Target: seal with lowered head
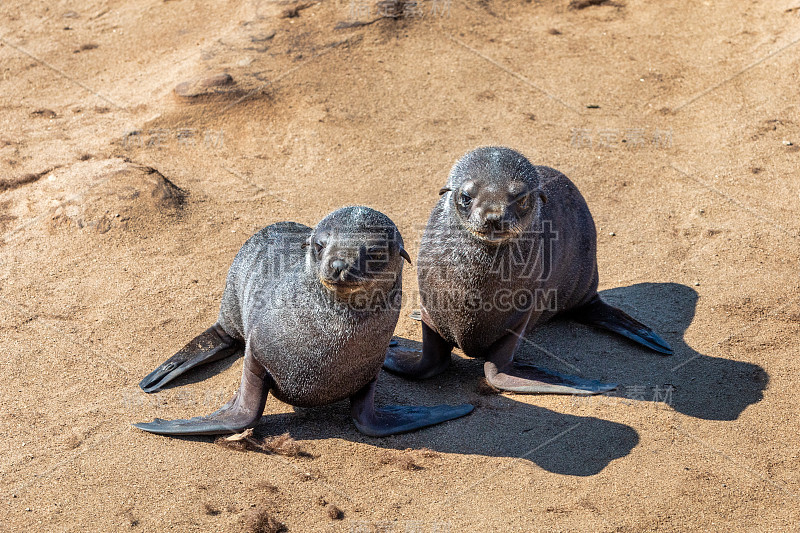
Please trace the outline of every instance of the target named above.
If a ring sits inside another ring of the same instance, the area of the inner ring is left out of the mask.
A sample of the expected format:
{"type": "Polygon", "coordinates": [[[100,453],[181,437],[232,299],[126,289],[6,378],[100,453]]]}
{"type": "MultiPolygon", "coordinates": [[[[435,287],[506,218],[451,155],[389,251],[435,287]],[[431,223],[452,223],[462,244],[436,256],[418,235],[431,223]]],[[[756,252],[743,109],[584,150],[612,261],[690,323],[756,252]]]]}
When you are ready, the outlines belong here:
{"type": "Polygon", "coordinates": [[[398,229],[386,215],[364,206],[342,208],[328,215],[314,229],[289,221],[270,225],[251,237],[238,252],[228,273],[218,321],[141,381],[140,388],[152,393],[193,367],[220,359],[244,347],[243,374],[239,390],[229,402],[211,415],[184,420],[156,420],[134,426],[158,434],[215,434],[236,432],[259,423],[269,391],[281,401],[300,407],[313,407],[351,398],[351,415],[359,431],[371,436],[383,436],[410,431],[467,415],[474,408],[470,405],[422,407],[410,406],[374,407],[376,381],[400,312],[403,259],[410,261],[398,229]]]}
{"type": "Polygon", "coordinates": [[[432,212],[422,238],[417,265],[421,305],[423,351],[391,347],[383,367],[404,377],[422,379],[441,373],[449,364],[452,347],[460,347],[467,356],[486,358],[484,369],[487,381],[499,390],[523,393],[595,394],[613,390],[616,385],[570,376],[515,362],[514,353],[525,333],[556,316],[568,316],[580,322],[609,330],[667,356],[673,351],[654,331],[599,298],[595,226],[587,205],[574,184],[565,175],[549,167],[532,165],[521,153],[502,147],[479,147],[456,162],[432,212]]]}

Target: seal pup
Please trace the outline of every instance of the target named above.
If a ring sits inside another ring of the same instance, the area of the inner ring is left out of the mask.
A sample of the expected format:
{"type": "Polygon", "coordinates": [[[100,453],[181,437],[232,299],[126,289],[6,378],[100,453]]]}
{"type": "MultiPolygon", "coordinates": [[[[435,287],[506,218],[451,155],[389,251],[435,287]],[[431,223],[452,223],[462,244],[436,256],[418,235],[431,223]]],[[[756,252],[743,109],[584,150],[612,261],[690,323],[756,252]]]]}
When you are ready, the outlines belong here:
{"type": "Polygon", "coordinates": [[[157,434],[214,434],[236,432],[258,424],[269,392],[281,401],[304,408],[329,404],[350,397],[351,415],[359,431],[371,436],[384,436],[413,430],[467,415],[474,407],[470,405],[422,407],[408,406],[374,407],[376,381],[399,315],[401,301],[403,260],[410,261],[398,229],[386,215],[363,206],[341,208],[325,217],[314,229],[288,221],[270,225],[251,237],[238,252],[229,271],[217,322],[141,381],[141,389],[153,393],[190,368],[219,359],[244,346],[244,363],[240,389],[226,405],[208,416],[169,421],[160,419],[133,426],[157,434]]]}
{"type": "Polygon", "coordinates": [[[485,358],[485,377],[497,389],[522,393],[597,394],[617,387],[514,362],[513,355],[523,336],[537,326],[559,315],[615,332],[664,355],[673,351],[657,334],[622,311],[603,302],[597,292],[596,229],[587,204],[573,183],[563,174],[552,168],[532,165],[521,153],[503,147],[481,147],[465,155],[455,164],[431,214],[421,242],[417,266],[420,291],[423,351],[391,347],[383,368],[405,377],[423,379],[440,373],[450,364],[452,347],[460,347],[467,356],[485,358]]]}

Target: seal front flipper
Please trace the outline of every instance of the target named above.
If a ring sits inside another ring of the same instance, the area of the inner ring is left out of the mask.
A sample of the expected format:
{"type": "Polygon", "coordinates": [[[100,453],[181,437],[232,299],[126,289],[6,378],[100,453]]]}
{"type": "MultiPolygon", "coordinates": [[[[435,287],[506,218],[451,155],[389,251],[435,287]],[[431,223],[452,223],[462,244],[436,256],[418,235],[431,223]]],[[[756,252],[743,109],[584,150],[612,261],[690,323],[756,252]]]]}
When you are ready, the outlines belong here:
{"type": "Polygon", "coordinates": [[[560,373],[526,364],[515,362],[513,357],[527,324],[526,319],[515,328],[499,339],[489,348],[484,369],[486,379],[492,386],[503,391],[522,393],[536,393],[590,395],[604,393],[616,388],[617,384],[609,384],[560,373]]]}
{"type": "Polygon", "coordinates": [[[665,355],[672,355],[673,351],[669,344],[651,329],[633,318],[621,310],[609,305],[597,295],[584,306],[569,311],[568,316],[581,323],[605,329],[623,336],[650,349],[665,355]]]}
{"type": "Polygon", "coordinates": [[[366,435],[374,437],[380,437],[407,432],[455,419],[470,413],[474,408],[471,404],[426,406],[386,406],[382,408],[376,408],[374,404],[375,389],[377,381],[377,376],[350,398],[351,402],[351,415],[358,430],[366,435]]]}
{"type": "Polygon", "coordinates": [[[599,394],[616,389],[617,385],[563,374],[542,368],[515,362],[508,368],[500,371],[492,362],[487,361],[484,368],[487,381],[494,387],[503,391],[522,393],[589,395],[599,394]]]}
{"type": "Polygon", "coordinates": [[[273,381],[264,367],[254,359],[251,353],[246,353],[241,383],[238,391],[230,401],[217,411],[207,416],[188,419],[170,420],[156,419],[148,423],[132,424],[138,428],[152,433],[170,435],[208,435],[230,433],[235,433],[257,424],[263,412],[269,390],[273,385],[273,381]]]}
{"type": "Polygon", "coordinates": [[[450,365],[452,346],[424,322],[422,322],[422,329],[423,347],[422,351],[413,349],[392,346],[391,343],[382,367],[390,372],[408,379],[425,379],[440,374],[450,365]]]}
{"type": "Polygon", "coordinates": [[[179,351],[143,379],[139,384],[143,391],[149,393],[155,392],[174,379],[194,367],[222,359],[234,353],[238,347],[237,341],[225,333],[219,325],[215,324],[211,327],[188,343],[179,351]]]}

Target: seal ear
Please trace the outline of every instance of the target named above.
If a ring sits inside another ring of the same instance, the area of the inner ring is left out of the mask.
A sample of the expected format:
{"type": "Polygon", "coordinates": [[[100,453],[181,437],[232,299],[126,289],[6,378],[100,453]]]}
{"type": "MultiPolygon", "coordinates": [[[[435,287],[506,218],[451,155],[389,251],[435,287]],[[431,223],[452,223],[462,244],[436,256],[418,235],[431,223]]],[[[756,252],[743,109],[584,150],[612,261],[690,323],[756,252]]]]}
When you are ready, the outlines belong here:
{"type": "Polygon", "coordinates": [[[449,192],[453,190],[451,189],[446,187],[441,189],[440,188],[439,194],[440,196],[446,194],[444,193],[449,192]]]}
{"type": "Polygon", "coordinates": [[[543,203],[547,203],[547,198],[545,194],[543,192],[539,191],[538,190],[538,195],[540,199],[541,199],[543,203]]]}
{"type": "Polygon", "coordinates": [[[402,258],[406,260],[409,264],[411,264],[411,260],[409,255],[405,249],[401,246],[399,249],[399,253],[402,258]]]}

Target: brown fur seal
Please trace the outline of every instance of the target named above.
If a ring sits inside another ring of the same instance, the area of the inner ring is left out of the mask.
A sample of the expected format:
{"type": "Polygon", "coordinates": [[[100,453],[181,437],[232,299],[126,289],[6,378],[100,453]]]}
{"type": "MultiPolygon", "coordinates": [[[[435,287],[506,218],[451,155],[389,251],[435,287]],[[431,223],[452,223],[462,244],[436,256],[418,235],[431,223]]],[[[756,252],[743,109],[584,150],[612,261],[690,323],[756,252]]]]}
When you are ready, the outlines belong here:
{"type": "Polygon", "coordinates": [[[611,390],[616,386],[561,374],[513,362],[514,353],[523,335],[557,315],[568,315],[580,322],[611,330],[662,354],[672,354],[671,348],[657,334],[622,311],[603,302],[597,292],[596,229],[588,207],[574,184],[563,174],[551,168],[532,165],[524,156],[509,148],[483,147],[468,153],[455,164],[433,210],[422,239],[417,265],[423,333],[423,352],[392,347],[383,367],[408,378],[425,378],[441,373],[449,364],[452,347],[460,347],[467,356],[485,358],[485,376],[497,389],[526,393],[594,394],[611,390]]]}
{"type": "Polygon", "coordinates": [[[224,357],[244,345],[244,368],[239,392],[223,407],[211,415],[184,420],[156,420],[134,426],[158,434],[212,434],[234,432],[253,426],[260,420],[269,391],[278,399],[296,406],[309,407],[324,405],[350,397],[352,417],[358,429],[369,436],[382,436],[405,432],[463,416],[473,409],[471,405],[423,407],[401,406],[375,407],[373,401],[377,377],[398,318],[400,308],[403,259],[408,260],[400,234],[390,218],[368,207],[345,207],[326,216],[314,229],[288,221],[268,226],[249,239],[238,252],[229,271],[217,323],[142,380],[140,386],[147,392],[155,391],[188,369],[224,357]]]}

